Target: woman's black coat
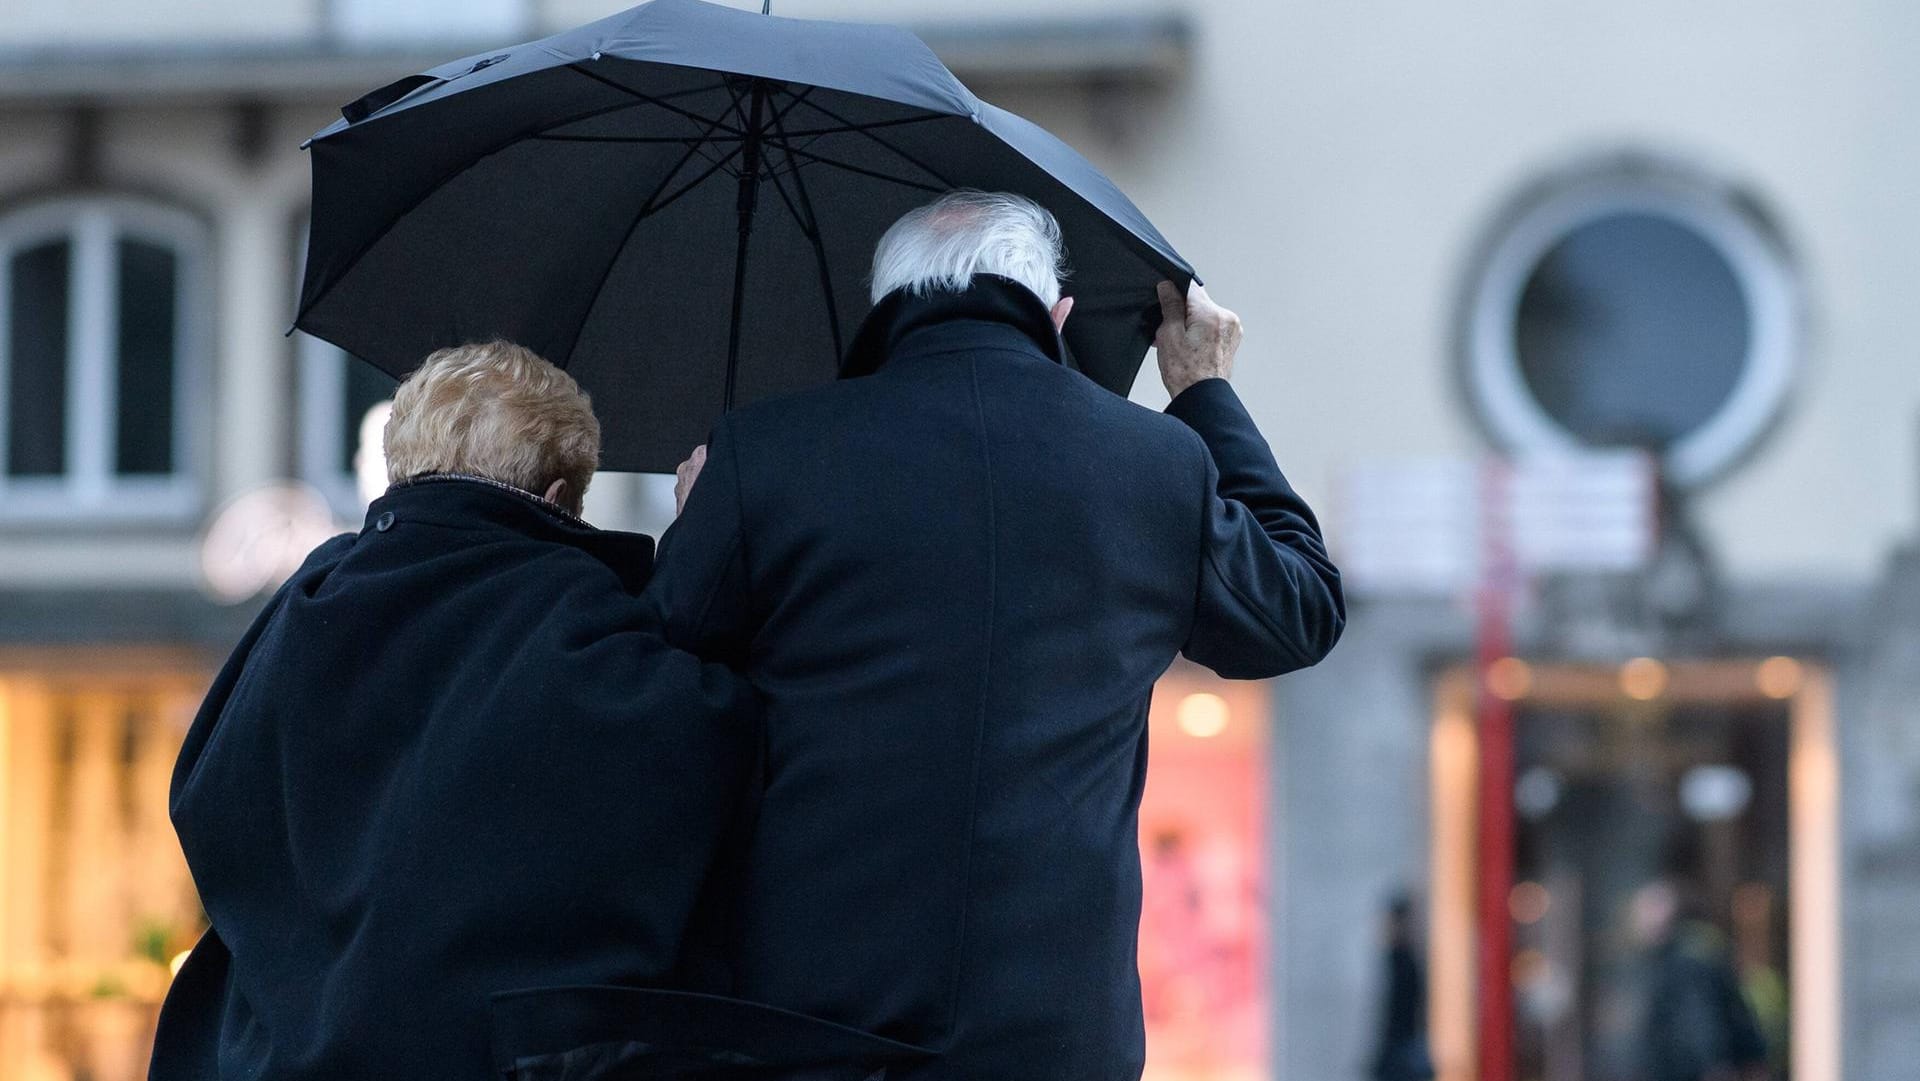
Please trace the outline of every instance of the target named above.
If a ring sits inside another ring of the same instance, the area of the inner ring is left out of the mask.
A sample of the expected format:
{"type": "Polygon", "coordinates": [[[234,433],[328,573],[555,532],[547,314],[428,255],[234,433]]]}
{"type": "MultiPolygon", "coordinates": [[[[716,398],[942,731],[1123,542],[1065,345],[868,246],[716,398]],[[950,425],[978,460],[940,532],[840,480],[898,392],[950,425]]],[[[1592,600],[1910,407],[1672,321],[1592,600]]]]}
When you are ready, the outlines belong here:
{"type": "MultiPolygon", "coordinates": [[[[549,1054],[592,1045],[602,1033],[608,986],[672,985],[697,896],[758,744],[758,715],[749,690],[726,670],[665,646],[634,593],[651,571],[649,538],[596,531],[511,488],[446,477],[398,488],[372,504],[364,530],[323,544],[267,606],[220,675],[187,737],[172,784],[172,816],[212,926],[178,978],[164,1008],[151,1075],[156,1081],[409,1079],[587,1076],[549,1054]]],[[[660,992],[646,999],[651,1028],[620,1019],[620,1041],[588,1053],[604,1059],[671,1056],[679,1039],[698,1057],[708,1036],[787,1047],[837,1038],[835,1030],[737,1005],[700,1003],[710,1033],[680,1018],[689,997],[660,992]]]]}

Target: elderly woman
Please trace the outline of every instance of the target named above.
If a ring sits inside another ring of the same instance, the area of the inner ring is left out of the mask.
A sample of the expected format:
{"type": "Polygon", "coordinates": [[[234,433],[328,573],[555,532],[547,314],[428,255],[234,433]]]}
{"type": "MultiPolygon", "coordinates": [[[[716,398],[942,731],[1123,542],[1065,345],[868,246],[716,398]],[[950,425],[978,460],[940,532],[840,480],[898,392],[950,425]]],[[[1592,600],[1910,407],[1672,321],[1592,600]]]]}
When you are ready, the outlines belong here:
{"type": "MultiPolygon", "coordinates": [[[[598,461],[599,430],[587,399],[569,376],[520,346],[496,342],[436,352],[399,389],[385,435],[392,487],[370,507],[363,530],[325,542],[263,610],[215,682],[185,741],[172,784],[171,813],[211,924],[167,997],[151,1074],[156,1079],[501,1078],[523,1056],[501,1033],[489,999],[501,991],[571,985],[671,986],[698,898],[751,766],[758,722],[749,691],[730,674],[663,645],[635,593],[651,571],[651,539],[597,530],[576,517],[598,461]]],[[[581,1043],[579,1034],[533,1032],[531,1042],[581,1043]]]]}

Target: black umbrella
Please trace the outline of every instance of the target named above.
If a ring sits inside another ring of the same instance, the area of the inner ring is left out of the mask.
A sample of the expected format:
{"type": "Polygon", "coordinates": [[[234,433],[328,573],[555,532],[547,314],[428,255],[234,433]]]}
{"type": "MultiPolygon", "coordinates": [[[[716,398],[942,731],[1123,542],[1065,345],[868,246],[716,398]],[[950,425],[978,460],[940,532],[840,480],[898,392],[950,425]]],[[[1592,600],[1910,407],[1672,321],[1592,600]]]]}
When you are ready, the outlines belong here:
{"type": "Polygon", "coordinates": [[[313,136],[313,224],[296,326],[402,377],[433,348],[497,336],[521,342],[569,370],[593,396],[605,426],[603,463],[610,469],[668,471],[732,405],[833,379],[841,353],[868,307],[867,275],[879,235],[903,212],[957,186],[1022,192],[1059,218],[1073,267],[1068,347],[1085,373],[1121,395],[1129,390],[1157,323],[1156,280],[1186,284],[1194,273],[1138,209],[1078,153],[1030,122],[976,99],[913,34],[891,27],[780,18],[692,0],[659,0],[546,39],[460,60],[378,90],[343,108],[343,119],[313,136]]]}

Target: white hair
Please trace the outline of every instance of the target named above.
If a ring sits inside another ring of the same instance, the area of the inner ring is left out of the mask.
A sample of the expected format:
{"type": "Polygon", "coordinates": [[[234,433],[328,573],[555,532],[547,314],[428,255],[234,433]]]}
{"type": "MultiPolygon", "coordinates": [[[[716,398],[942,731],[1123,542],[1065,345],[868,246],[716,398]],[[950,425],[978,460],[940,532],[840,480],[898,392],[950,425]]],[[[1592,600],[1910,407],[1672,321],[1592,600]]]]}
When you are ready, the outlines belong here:
{"type": "Polygon", "coordinates": [[[964,291],[977,273],[991,273],[1022,283],[1050,307],[1060,299],[1062,278],[1066,275],[1061,231],[1055,218],[1037,203],[1017,194],[960,189],[907,213],[891,226],[878,242],[873,263],[871,299],[876,302],[895,290],[906,289],[921,297],[935,290],[964,291]]]}

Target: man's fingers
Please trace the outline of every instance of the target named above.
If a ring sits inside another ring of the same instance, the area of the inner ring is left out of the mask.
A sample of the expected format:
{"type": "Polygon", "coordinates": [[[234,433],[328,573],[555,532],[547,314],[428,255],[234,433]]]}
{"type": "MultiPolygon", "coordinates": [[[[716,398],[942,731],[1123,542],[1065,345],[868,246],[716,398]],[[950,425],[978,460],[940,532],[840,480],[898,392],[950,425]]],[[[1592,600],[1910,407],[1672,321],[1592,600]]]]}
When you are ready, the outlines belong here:
{"type": "Polygon", "coordinates": [[[1156,290],[1163,317],[1163,323],[1170,323],[1176,326],[1184,326],[1187,314],[1187,305],[1172,282],[1168,281],[1157,282],[1156,290]]]}
{"type": "Polygon", "coordinates": [[[706,449],[704,445],[699,445],[694,448],[687,459],[683,460],[676,469],[676,473],[683,477],[696,473],[703,467],[706,457],[706,449]]]}
{"type": "Polygon", "coordinates": [[[707,450],[704,444],[696,447],[685,460],[676,467],[676,482],[674,491],[676,507],[676,517],[684,508],[685,500],[695,484],[707,458],[707,450]]]}
{"type": "Polygon", "coordinates": [[[1205,322],[1218,325],[1223,322],[1223,316],[1229,314],[1211,299],[1210,295],[1202,285],[1195,283],[1190,287],[1187,299],[1187,307],[1190,322],[1205,322]]]}
{"type": "Polygon", "coordinates": [[[1223,339],[1237,340],[1242,331],[1241,321],[1238,314],[1215,303],[1204,288],[1196,284],[1191,288],[1188,300],[1189,318],[1191,324],[1208,326],[1223,339]]]}

